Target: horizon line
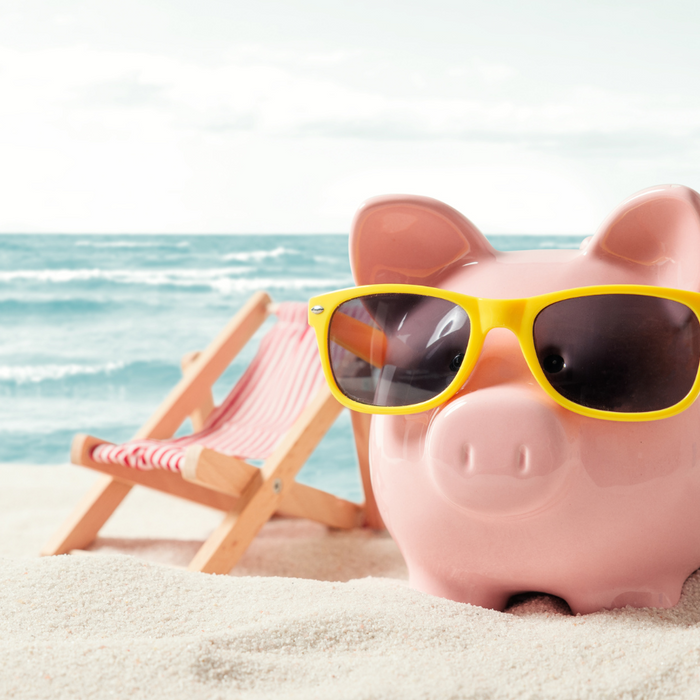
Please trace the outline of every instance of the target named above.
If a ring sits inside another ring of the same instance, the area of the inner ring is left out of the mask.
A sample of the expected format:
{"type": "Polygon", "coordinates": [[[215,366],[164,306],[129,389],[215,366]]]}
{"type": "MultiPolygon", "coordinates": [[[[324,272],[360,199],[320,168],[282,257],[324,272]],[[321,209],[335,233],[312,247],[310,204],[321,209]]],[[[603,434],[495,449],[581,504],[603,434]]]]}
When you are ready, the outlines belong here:
{"type": "MultiPolygon", "coordinates": [[[[0,231],[0,236],[249,236],[253,237],[258,236],[348,236],[350,232],[258,232],[254,233],[246,232],[121,232],[78,232],[56,231],[0,231]]],[[[482,231],[483,236],[515,236],[519,237],[532,236],[544,237],[548,236],[557,237],[579,237],[593,235],[589,233],[568,233],[562,232],[552,233],[502,232],[491,232],[487,233],[482,231]]]]}

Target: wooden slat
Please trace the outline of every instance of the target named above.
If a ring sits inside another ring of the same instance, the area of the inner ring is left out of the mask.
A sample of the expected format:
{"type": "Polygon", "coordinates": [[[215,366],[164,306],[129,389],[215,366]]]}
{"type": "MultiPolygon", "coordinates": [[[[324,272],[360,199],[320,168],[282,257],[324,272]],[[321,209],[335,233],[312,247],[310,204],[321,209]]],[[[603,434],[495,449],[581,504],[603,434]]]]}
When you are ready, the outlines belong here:
{"type": "Polygon", "coordinates": [[[43,556],[63,554],[88,546],[134,485],[144,486],[225,512],[232,511],[238,498],[183,480],[180,474],[161,470],[142,471],[120,465],[98,463],[89,458],[94,446],[106,442],[93,436],[78,434],[74,439],[71,452],[71,461],[75,464],[89,468],[104,474],[105,478],[97,482],[41,550],[43,556]]]}
{"type": "Polygon", "coordinates": [[[315,447],[343,409],[332,396],[327,386],[323,385],[313,400],[305,409],[259,472],[259,476],[252,480],[234,508],[196,554],[188,569],[210,573],[228,573],[237,562],[260,529],[278,508],[294,478],[315,447]]]}
{"type": "Polygon", "coordinates": [[[270,298],[265,292],[257,292],[234,317],[214,341],[197,358],[190,367],[186,375],[175,387],[161,405],[136,434],[135,439],[146,438],[165,439],[171,437],[189,414],[198,407],[203,391],[210,388],[267,317],[270,298]]]}
{"type": "MultiPolygon", "coordinates": [[[[141,470],[117,464],[103,464],[94,461],[87,456],[83,458],[82,466],[98,471],[131,486],[138,485],[150,488],[222,511],[229,511],[234,507],[237,500],[236,496],[215,491],[208,487],[185,481],[179,473],[161,469],[141,470]]],[[[95,438],[90,438],[95,441],[92,446],[105,442],[95,438]]]]}
{"type": "Polygon", "coordinates": [[[352,529],[362,525],[363,517],[363,508],[359,505],[350,501],[337,497],[327,492],[293,481],[276,512],[280,515],[310,519],[330,527],[342,529],[352,529]]]}
{"type": "MultiPolygon", "coordinates": [[[[258,468],[236,457],[224,455],[200,445],[194,445],[187,448],[182,474],[183,479],[236,497],[242,496],[252,479],[257,478],[258,468]]],[[[292,479],[290,486],[285,492],[276,513],[283,516],[307,518],[329,526],[344,529],[350,529],[361,525],[362,509],[359,505],[312,487],[298,483],[292,479]]]]}
{"type": "Polygon", "coordinates": [[[181,472],[183,479],[194,484],[198,484],[237,497],[241,495],[260,469],[238,458],[225,455],[200,445],[192,445],[186,449],[184,462],[181,472]]]}
{"type": "Polygon", "coordinates": [[[379,530],[385,529],[375,498],[371,482],[369,455],[369,440],[372,415],[356,412],[351,412],[351,418],[355,442],[361,476],[365,497],[364,512],[365,520],[364,524],[372,529],[379,530]]]}

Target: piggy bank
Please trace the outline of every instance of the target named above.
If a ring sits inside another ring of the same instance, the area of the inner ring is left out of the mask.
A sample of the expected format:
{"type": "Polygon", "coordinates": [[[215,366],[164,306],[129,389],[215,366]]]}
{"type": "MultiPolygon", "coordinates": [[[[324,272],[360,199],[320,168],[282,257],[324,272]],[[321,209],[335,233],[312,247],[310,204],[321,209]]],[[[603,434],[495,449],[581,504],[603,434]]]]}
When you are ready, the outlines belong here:
{"type": "MultiPolygon", "coordinates": [[[[623,420],[596,411],[576,412],[541,387],[512,328],[494,327],[485,335],[479,355],[464,382],[448,400],[429,409],[401,415],[373,415],[370,440],[371,477],[381,515],[406,560],[411,587],[430,594],[502,611],[515,593],[540,592],[563,598],[575,614],[621,607],[670,607],[678,602],[685,579],[700,565],[700,401],[689,401],[681,411],[649,420],[623,420]]],[[[490,300],[523,299],[567,289],[604,285],[647,285],[675,290],[700,291],[700,195],[682,186],[660,186],[637,193],[621,205],[578,250],[496,251],[469,220],[442,202],[417,196],[384,196],[367,201],[355,216],[350,239],[351,266],[356,285],[393,284],[418,285],[490,300]]],[[[698,359],[677,358],[677,347],[658,348],[653,330],[635,351],[652,369],[639,382],[658,394],[674,381],[667,374],[680,363],[689,362],[692,385],[698,359]]],[[[605,308],[599,308],[589,337],[572,340],[596,350],[596,325],[605,324],[605,308]]],[[[622,316],[613,323],[644,326],[644,316],[622,316]]],[[[564,361],[552,350],[549,371],[558,372],[564,361]]],[[[699,354],[697,337],[688,341],[689,353],[699,354]]],[[[615,360],[607,358],[612,367],[607,381],[615,384],[615,360]]],[[[637,391],[624,385],[621,393],[637,391]]]]}

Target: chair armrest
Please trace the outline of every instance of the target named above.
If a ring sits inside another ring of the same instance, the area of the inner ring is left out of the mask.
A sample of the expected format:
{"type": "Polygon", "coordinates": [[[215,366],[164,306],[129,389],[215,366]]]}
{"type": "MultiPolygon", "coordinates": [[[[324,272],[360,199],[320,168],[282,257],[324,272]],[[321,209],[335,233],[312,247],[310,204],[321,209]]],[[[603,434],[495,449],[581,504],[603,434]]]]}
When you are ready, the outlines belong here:
{"type": "Polygon", "coordinates": [[[181,475],[184,480],[202,485],[230,495],[236,497],[240,497],[248,487],[252,480],[260,477],[260,469],[238,458],[222,454],[197,444],[188,447],[185,453],[184,465],[181,470],[181,475]]]}
{"type": "Polygon", "coordinates": [[[211,387],[268,316],[268,306],[272,301],[265,292],[256,292],[207,348],[193,361],[184,377],[174,388],[155,412],[135,435],[134,439],[150,438],[163,439],[171,437],[190,413],[196,410],[202,398],[202,393],[211,387]]]}

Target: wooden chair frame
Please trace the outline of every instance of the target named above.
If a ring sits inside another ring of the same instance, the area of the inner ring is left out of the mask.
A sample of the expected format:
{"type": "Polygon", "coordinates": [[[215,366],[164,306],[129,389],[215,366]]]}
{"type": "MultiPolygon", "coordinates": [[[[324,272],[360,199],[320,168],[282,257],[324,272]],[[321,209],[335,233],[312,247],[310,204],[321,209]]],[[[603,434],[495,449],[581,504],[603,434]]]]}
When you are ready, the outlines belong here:
{"type": "MultiPolygon", "coordinates": [[[[90,458],[93,447],[106,441],[87,435],[75,435],[71,452],[71,461],[104,474],[42,550],[42,555],[62,554],[87,547],[135,484],[148,487],[223,511],[224,519],[202,546],[188,566],[189,570],[225,574],[233,568],[257,533],[273,514],[308,518],[332,527],[346,529],[364,525],[377,529],[384,528],[373,496],[369,475],[368,445],[370,416],[352,412],[352,423],[366,503],[359,505],[294,481],[298,472],[343,409],[324,383],[261,468],[199,445],[187,447],[182,473],[159,469],[139,470],[119,465],[97,463],[90,458]]],[[[189,415],[195,431],[199,430],[215,405],[210,388],[275,308],[267,293],[258,292],[243,306],[205,351],[186,354],[183,360],[183,377],[134,438],[169,439],[189,415]]]]}

